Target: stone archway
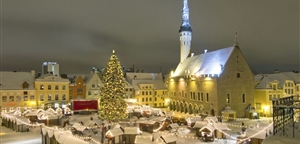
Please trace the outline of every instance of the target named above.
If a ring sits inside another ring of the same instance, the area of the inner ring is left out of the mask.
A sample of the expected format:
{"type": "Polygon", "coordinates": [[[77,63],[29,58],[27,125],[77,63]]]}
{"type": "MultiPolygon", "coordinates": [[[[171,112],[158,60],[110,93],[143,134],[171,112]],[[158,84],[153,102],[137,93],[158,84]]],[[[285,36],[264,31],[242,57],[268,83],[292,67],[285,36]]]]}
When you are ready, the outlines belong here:
{"type": "Polygon", "coordinates": [[[180,104],[180,112],[184,112],[184,106],[182,102],[180,104]]]}
{"type": "Polygon", "coordinates": [[[169,110],[171,110],[172,112],[173,108],[173,103],[174,102],[170,101],[169,106],[169,110]]]}
{"type": "Polygon", "coordinates": [[[188,113],[188,103],[184,103],[184,113],[188,113]]]}
{"type": "Polygon", "coordinates": [[[189,104],[189,114],[193,114],[193,108],[192,104],[189,104]]]}
{"type": "Polygon", "coordinates": [[[204,108],[201,104],[199,107],[199,113],[204,113],[204,108]]]}
{"type": "Polygon", "coordinates": [[[180,105],[178,101],[176,103],[176,111],[180,111],[180,105]]]}
{"type": "Polygon", "coordinates": [[[194,107],[194,114],[199,114],[200,110],[199,112],[199,108],[197,104],[195,104],[194,107]]]}
{"type": "Polygon", "coordinates": [[[212,116],[216,116],[215,115],[214,109],[211,109],[211,112],[210,112],[212,116]]]}

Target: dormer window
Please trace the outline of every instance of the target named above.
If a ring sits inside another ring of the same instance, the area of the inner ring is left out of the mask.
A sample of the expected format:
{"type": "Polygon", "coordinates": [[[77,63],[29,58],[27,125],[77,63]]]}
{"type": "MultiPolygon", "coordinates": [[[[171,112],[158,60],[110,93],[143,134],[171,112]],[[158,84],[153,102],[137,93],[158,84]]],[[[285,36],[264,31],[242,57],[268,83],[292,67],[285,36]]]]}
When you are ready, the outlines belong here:
{"type": "Polygon", "coordinates": [[[26,81],[22,84],[23,89],[28,89],[29,85],[26,81]]]}

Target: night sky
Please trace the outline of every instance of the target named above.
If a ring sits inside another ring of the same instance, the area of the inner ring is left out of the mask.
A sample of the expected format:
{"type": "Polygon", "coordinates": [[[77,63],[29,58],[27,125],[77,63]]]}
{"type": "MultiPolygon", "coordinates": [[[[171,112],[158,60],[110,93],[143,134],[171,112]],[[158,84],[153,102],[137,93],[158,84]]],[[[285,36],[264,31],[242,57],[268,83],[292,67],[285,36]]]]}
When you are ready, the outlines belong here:
{"type": "MultiPolygon", "coordinates": [[[[176,67],[179,61],[179,35],[178,31],[181,23],[182,0],[53,0],[44,1],[40,0],[1,0],[1,71],[28,71],[32,70],[41,71],[41,66],[44,61],[58,62],[60,66],[60,73],[82,74],[91,72],[92,67],[103,68],[108,61],[112,51],[114,49],[122,65],[129,67],[135,65],[136,69],[146,72],[168,72],[176,67]]],[[[200,0],[189,0],[190,16],[190,23],[193,29],[192,46],[191,51],[196,54],[203,53],[204,49],[211,51],[234,45],[234,38],[235,28],[238,27],[238,40],[241,49],[253,72],[254,73],[271,73],[276,69],[283,71],[299,70],[300,65],[299,34],[299,0],[200,0]]]]}

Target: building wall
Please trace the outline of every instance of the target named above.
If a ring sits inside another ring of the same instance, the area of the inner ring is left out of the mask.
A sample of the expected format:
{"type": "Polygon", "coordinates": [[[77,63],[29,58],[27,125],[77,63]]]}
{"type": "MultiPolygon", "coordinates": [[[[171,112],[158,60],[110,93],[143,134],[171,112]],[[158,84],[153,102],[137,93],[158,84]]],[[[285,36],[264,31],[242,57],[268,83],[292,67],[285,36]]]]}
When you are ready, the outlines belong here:
{"type": "Polygon", "coordinates": [[[153,84],[139,84],[139,90],[136,90],[135,94],[135,98],[137,101],[139,103],[143,105],[154,106],[154,88],[153,84]]]}
{"type": "MultiPolygon", "coordinates": [[[[47,108],[47,106],[51,105],[53,108],[55,103],[59,103],[60,104],[59,106],[61,107],[61,104],[68,104],[69,102],[69,82],[67,79],[63,79],[59,78],[55,80],[55,78],[52,80],[51,80],[47,78],[45,79],[36,80],[35,83],[37,103],[37,106],[43,108],[47,108]]],[[[54,76],[53,76],[51,77],[56,77],[54,76]]]]}
{"type": "Polygon", "coordinates": [[[22,111],[23,110],[29,108],[35,108],[36,106],[36,90],[22,89],[24,90],[2,90],[0,91],[0,95],[1,99],[0,100],[2,111],[3,112],[7,112],[10,110],[14,110],[18,107],[20,107],[22,111]]]}
{"type": "Polygon", "coordinates": [[[92,77],[86,82],[86,99],[99,99],[100,97],[100,89],[103,85],[101,80],[100,79],[100,78],[97,73],[93,73],[92,77]]]}
{"type": "Polygon", "coordinates": [[[70,99],[86,99],[86,90],[85,83],[82,77],[80,76],[79,75],[74,84],[69,86],[70,91],[69,95],[70,93],[70,99]]]}
{"type": "Polygon", "coordinates": [[[250,103],[253,107],[254,99],[254,76],[241,51],[239,48],[234,48],[234,49],[227,62],[222,74],[221,75],[218,80],[218,94],[217,111],[218,115],[220,115],[222,110],[228,105],[229,106],[234,110],[237,112],[236,115],[238,117],[244,117],[245,115],[245,110],[250,103]],[[229,102],[227,102],[227,94],[229,94],[229,102]],[[245,97],[245,101],[243,101],[243,94],[245,97]]]}

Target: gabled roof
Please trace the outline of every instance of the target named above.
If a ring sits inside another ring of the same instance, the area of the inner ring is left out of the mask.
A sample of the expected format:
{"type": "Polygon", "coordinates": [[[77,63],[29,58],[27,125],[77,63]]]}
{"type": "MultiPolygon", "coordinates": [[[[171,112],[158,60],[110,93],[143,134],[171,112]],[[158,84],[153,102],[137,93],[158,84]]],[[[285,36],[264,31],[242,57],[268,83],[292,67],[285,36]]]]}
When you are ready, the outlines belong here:
{"type": "Polygon", "coordinates": [[[176,69],[172,76],[179,76],[192,75],[201,74],[199,75],[208,74],[221,74],[223,69],[222,69],[226,64],[226,63],[229,58],[235,47],[227,47],[229,48],[225,48],[201,54],[186,58],[183,62],[179,63],[179,64],[176,69]]]}
{"type": "Polygon", "coordinates": [[[132,80],[132,85],[135,90],[139,90],[140,89],[139,84],[153,84],[153,89],[156,90],[167,90],[167,88],[163,82],[163,80],[132,80]]]}
{"type": "Polygon", "coordinates": [[[7,72],[3,71],[1,72],[0,73],[0,89],[5,90],[19,90],[23,89],[22,85],[25,81],[26,82],[29,84],[28,87],[29,90],[33,90],[34,88],[34,76],[29,72],[7,72]]]}
{"type": "Polygon", "coordinates": [[[130,83],[132,83],[132,80],[163,80],[163,78],[161,73],[126,73],[126,80],[130,83]]]}
{"type": "Polygon", "coordinates": [[[281,72],[283,73],[266,74],[259,74],[255,76],[255,81],[257,84],[255,88],[260,89],[270,89],[272,88],[270,84],[268,83],[272,82],[276,81],[275,80],[279,82],[278,85],[281,89],[282,88],[287,80],[290,80],[294,82],[295,83],[300,83],[300,75],[299,73],[289,72],[281,72]]]}

